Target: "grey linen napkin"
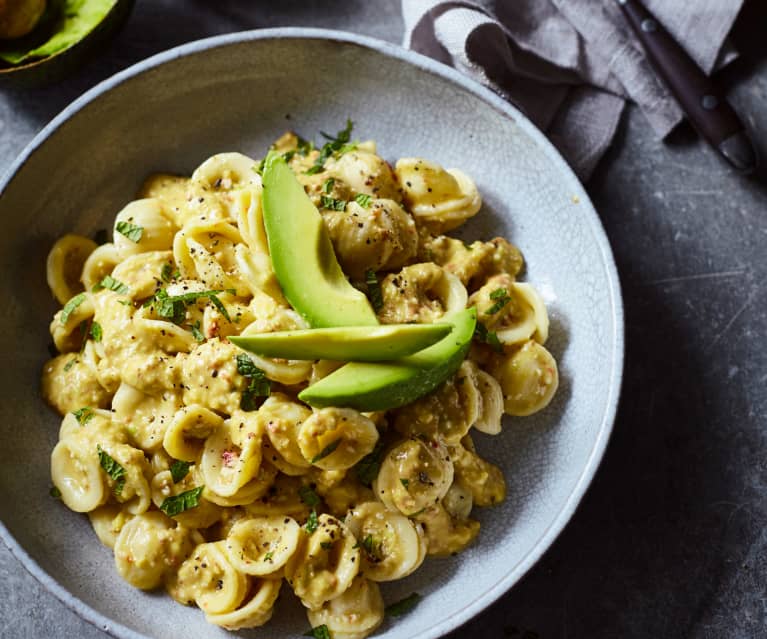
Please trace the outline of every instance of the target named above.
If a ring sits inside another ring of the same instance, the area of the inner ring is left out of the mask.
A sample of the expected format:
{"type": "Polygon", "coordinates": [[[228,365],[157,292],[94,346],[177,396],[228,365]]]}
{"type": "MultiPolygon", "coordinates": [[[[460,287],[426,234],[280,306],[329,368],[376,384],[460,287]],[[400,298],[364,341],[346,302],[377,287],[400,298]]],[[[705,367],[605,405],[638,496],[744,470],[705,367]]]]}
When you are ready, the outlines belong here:
{"type": "MultiPolygon", "coordinates": [[[[582,179],[587,179],[614,137],[626,99],[638,104],[658,138],[666,137],[683,117],[680,107],[655,74],[614,0],[402,0],[405,29],[405,46],[451,65],[499,93],[520,109],[546,133],[582,179]]],[[[725,41],[744,0],[645,0],[645,4],[707,73],[732,60],[736,54],[725,41]]]]}

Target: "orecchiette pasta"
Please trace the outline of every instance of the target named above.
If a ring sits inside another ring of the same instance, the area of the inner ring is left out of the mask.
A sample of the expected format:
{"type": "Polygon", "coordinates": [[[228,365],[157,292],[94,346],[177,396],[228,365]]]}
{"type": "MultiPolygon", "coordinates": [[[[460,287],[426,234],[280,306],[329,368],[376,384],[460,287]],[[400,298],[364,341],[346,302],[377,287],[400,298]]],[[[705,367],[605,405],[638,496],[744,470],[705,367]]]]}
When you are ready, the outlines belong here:
{"type": "MultiPolygon", "coordinates": [[[[395,409],[366,412],[342,406],[312,407],[298,399],[302,391],[346,364],[341,361],[286,360],[247,353],[230,342],[231,337],[313,328],[284,295],[271,260],[280,249],[268,235],[270,182],[263,163],[240,153],[220,153],[203,162],[190,177],[156,173],[145,180],[137,198],[116,213],[109,242],[100,245],[82,235],[64,235],[51,249],[46,266],[47,283],[61,306],[49,328],[58,353],[42,367],[42,396],[62,417],[59,439],[51,454],[52,493],[73,511],[87,513],[97,538],[113,551],[117,574],[138,589],[164,588],[177,602],[200,607],[208,622],[233,631],[267,624],[284,580],[303,604],[315,637],[362,639],[378,629],[386,613],[378,583],[408,578],[429,555],[448,556],[466,548],[480,532],[473,508],[496,505],[506,497],[502,470],[476,452],[472,434],[501,434],[503,414],[522,416],[541,410],[550,402],[558,384],[557,362],[543,346],[550,332],[547,310],[532,284],[516,280],[525,266],[520,251],[503,237],[469,243],[442,234],[477,214],[482,202],[474,181],[462,172],[419,158],[400,159],[394,168],[378,154],[375,143],[354,141],[350,124],[320,147],[288,132],[272,144],[272,152],[281,154],[318,212],[343,272],[354,287],[366,292],[380,324],[445,322],[472,305],[478,312],[474,340],[463,361],[440,362],[455,373],[428,392],[415,383],[412,402],[395,409]]],[[[422,366],[416,356],[391,366],[422,366]]]]}

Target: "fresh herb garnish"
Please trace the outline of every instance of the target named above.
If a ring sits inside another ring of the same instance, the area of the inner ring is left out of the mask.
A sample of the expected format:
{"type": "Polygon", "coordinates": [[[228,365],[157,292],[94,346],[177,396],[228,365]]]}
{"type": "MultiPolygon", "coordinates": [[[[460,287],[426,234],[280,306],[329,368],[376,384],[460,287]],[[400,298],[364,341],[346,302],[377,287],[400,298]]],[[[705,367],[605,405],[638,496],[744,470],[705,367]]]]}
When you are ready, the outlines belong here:
{"type": "Polygon", "coordinates": [[[61,499],[62,494],[60,490],[55,486],[54,486],[50,488],[49,494],[50,496],[56,499],[61,499]]]}
{"type": "Polygon", "coordinates": [[[477,321],[474,334],[474,338],[478,341],[489,345],[496,353],[502,353],[503,349],[502,345],[496,333],[487,329],[484,325],[477,321]]]}
{"type": "Polygon", "coordinates": [[[172,264],[168,263],[164,263],[162,267],[161,272],[161,277],[164,282],[170,282],[180,276],[180,272],[177,270],[174,271],[172,264]]]}
{"type": "Polygon", "coordinates": [[[376,545],[372,535],[368,534],[361,543],[361,545],[364,550],[369,557],[373,558],[377,557],[377,553],[375,551],[375,547],[376,545]]]}
{"type": "Polygon", "coordinates": [[[297,150],[290,150],[282,154],[282,156],[287,164],[288,164],[295,154],[296,154],[297,150]]]}
{"type": "Polygon", "coordinates": [[[85,301],[86,297],[86,293],[79,293],[69,300],[64,306],[61,313],[60,320],[61,324],[66,324],[72,312],[85,301]]]}
{"type": "Polygon", "coordinates": [[[359,193],[354,198],[357,203],[363,208],[369,208],[371,204],[372,200],[372,196],[365,194],[359,193]]]}
{"type": "Polygon", "coordinates": [[[143,234],[144,228],[126,221],[118,221],[115,227],[118,232],[133,242],[138,243],[141,239],[143,234]]]}
{"type": "Polygon", "coordinates": [[[228,312],[219,298],[218,295],[224,292],[235,294],[234,289],[220,290],[213,290],[185,293],[180,295],[170,296],[165,289],[159,289],[155,295],[144,303],[145,308],[151,306],[159,316],[170,320],[176,324],[181,324],[185,317],[185,307],[202,299],[208,299],[228,322],[232,322],[228,312]]]}
{"type": "Polygon", "coordinates": [[[322,172],[324,169],[325,162],[333,156],[337,157],[356,148],[356,144],[350,142],[351,134],[353,127],[353,122],[348,118],[346,128],[338,132],[335,137],[329,135],[323,132],[320,133],[328,140],[321,148],[320,153],[312,167],[311,166],[304,174],[311,175],[322,172]]]}
{"type": "Polygon", "coordinates": [[[84,407],[71,412],[76,417],[78,421],[81,425],[85,425],[95,416],[95,412],[89,407],[84,407]]]}
{"type": "Polygon", "coordinates": [[[498,288],[490,293],[490,298],[496,302],[485,312],[485,315],[492,315],[498,312],[506,306],[511,300],[507,290],[504,288],[498,288]]]}
{"type": "Polygon", "coordinates": [[[173,517],[187,510],[195,508],[199,506],[200,498],[205,486],[200,486],[183,492],[177,495],[165,498],[160,506],[160,510],[168,516],[173,517]]]}
{"type": "Polygon", "coordinates": [[[263,171],[265,167],[266,158],[262,158],[264,159],[261,159],[258,165],[253,165],[253,170],[258,174],[262,176],[263,175],[263,171]]]}
{"type": "Polygon", "coordinates": [[[191,462],[178,460],[174,460],[170,467],[171,476],[174,484],[178,483],[186,477],[192,464],[191,462]]]}
{"type": "Polygon", "coordinates": [[[257,399],[261,397],[269,397],[271,390],[271,383],[264,371],[257,367],[250,357],[243,353],[241,353],[236,356],[237,367],[238,373],[249,380],[248,386],[242,393],[240,405],[241,409],[245,411],[253,411],[258,408],[257,399]]]}
{"type": "Polygon", "coordinates": [[[270,550],[269,552],[265,553],[263,560],[265,562],[270,561],[268,562],[272,562],[273,554],[272,550],[271,552],[270,550]]]}
{"type": "Polygon", "coordinates": [[[333,548],[333,544],[332,542],[322,541],[324,542],[320,542],[320,544],[321,548],[325,550],[329,550],[333,548]]]}
{"type": "Polygon", "coordinates": [[[89,332],[92,339],[96,342],[101,342],[103,334],[103,330],[101,326],[98,322],[94,321],[91,324],[89,332]]]}
{"type": "Polygon", "coordinates": [[[317,515],[316,510],[313,509],[309,515],[306,523],[305,527],[308,533],[313,533],[317,530],[318,526],[318,519],[317,515]]]}
{"type": "Polygon", "coordinates": [[[316,627],[311,628],[308,632],[304,633],[304,636],[311,637],[315,639],[333,639],[327,625],[323,624],[316,627]]]}
{"type": "Polygon", "coordinates": [[[344,211],[346,207],[346,201],[339,199],[332,198],[325,195],[321,195],[320,202],[321,208],[331,210],[340,211],[344,211]]]}
{"type": "Polygon", "coordinates": [[[406,614],[415,608],[422,598],[418,593],[413,593],[405,598],[386,607],[385,609],[385,613],[394,617],[398,617],[406,614]]]}
{"type": "Polygon", "coordinates": [[[191,331],[194,338],[198,343],[202,343],[206,339],[200,329],[200,322],[201,321],[197,320],[194,325],[191,325],[191,331]]]}
{"type": "Polygon", "coordinates": [[[121,493],[126,481],[126,469],[120,464],[98,445],[97,446],[97,450],[100,464],[102,468],[115,482],[114,491],[117,496],[121,493]]]}
{"type": "Polygon", "coordinates": [[[377,477],[381,466],[381,459],[384,448],[383,442],[379,439],[371,453],[362,458],[355,467],[357,476],[361,483],[369,487],[377,477]]]}
{"type": "Polygon", "coordinates": [[[383,306],[383,299],[381,287],[375,272],[371,269],[367,269],[365,275],[365,280],[367,287],[367,296],[376,314],[383,306]]]}
{"type": "Polygon", "coordinates": [[[75,357],[71,359],[64,365],[63,370],[67,373],[72,367],[79,360],[75,357]]]}
{"type": "Polygon", "coordinates": [[[93,293],[103,289],[107,289],[122,295],[127,295],[130,291],[128,286],[112,277],[111,275],[107,275],[98,283],[93,288],[93,293]]]}
{"type": "Polygon", "coordinates": [[[316,493],[310,486],[306,485],[302,485],[299,489],[299,496],[302,502],[311,507],[316,508],[320,503],[320,498],[316,493]]]}
{"type": "Polygon", "coordinates": [[[316,455],[311,459],[311,463],[313,464],[322,459],[328,456],[334,452],[338,447],[342,440],[340,438],[335,440],[322,449],[322,451],[316,455]]]}
{"type": "Polygon", "coordinates": [[[325,180],[322,185],[322,189],[324,193],[329,194],[332,190],[334,186],[335,182],[334,178],[330,177],[325,180]]]}
{"type": "Polygon", "coordinates": [[[400,478],[400,481],[403,487],[407,490],[409,486],[409,480],[405,478],[400,478]]]}

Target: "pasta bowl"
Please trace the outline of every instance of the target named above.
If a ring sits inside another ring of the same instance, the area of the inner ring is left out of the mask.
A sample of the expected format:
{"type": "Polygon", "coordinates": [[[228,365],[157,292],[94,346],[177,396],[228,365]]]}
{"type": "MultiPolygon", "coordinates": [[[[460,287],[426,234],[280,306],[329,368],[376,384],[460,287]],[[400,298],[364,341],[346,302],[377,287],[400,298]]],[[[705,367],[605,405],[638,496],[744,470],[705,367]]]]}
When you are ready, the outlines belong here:
{"type": "MultiPolygon", "coordinates": [[[[484,198],[484,211],[460,231],[465,240],[503,235],[521,248],[528,263],[525,278],[539,289],[550,311],[551,327],[548,346],[560,364],[560,390],[547,409],[525,420],[508,419],[501,436],[475,439],[481,454],[504,469],[509,491],[504,504],[477,513],[483,529],[474,545],[456,557],[429,560],[407,579],[382,585],[387,604],[417,591],[423,599],[408,615],[386,620],[375,636],[401,639],[438,637],[470,619],[512,587],[551,544],[575,511],[604,453],[616,411],[623,363],[623,316],[617,274],[605,233],[584,189],[546,138],[524,117],[500,98],[442,65],[389,44],[349,34],[307,29],[276,29],[233,34],[184,45],[139,63],[92,89],[64,111],[34,139],[0,183],[0,215],[3,220],[0,278],[7,297],[0,339],[5,357],[0,408],[0,535],[14,553],[47,588],[85,618],[117,637],[186,637],[192,627],[196,637],[227,637],[226,631],[206,624],[199,610],[181,607],[165,596],[135,590],[116,576],[111,551],[98,543],[88,522],[50,497],[50,453],[57,441],[60,419],[45,406],[38,391],[41,366],[48,357],[48,323],[56,306],[45,283],[45,256],[56,238],[70,231],[87,236],[110,225],[117,211],[135,194],[147,174],[158,171],[188,174],[204,159],[220,151],[238,151],[257,158],[284,129],[293,128],[307,136],[354,119],[356,135],[377,140],[379,153],[388,158],[423,156],[473,175],[484,198]]],[[[265,633],[275,637],[299,636],[308,629],[299,602],[283,596],[265,633]]]]}

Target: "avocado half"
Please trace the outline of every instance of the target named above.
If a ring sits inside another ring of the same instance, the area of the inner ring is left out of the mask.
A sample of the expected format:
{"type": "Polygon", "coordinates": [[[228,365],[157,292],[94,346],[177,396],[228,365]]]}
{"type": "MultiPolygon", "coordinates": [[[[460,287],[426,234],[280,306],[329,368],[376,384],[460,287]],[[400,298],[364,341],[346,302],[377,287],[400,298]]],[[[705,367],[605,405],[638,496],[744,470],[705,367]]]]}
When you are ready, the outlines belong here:
{"type": "Polygon", "coordinates": [[[354,326],[271,332],[245,336],[229,336],[229,340],[242,349],[262,356],[298,360],[308,360],[325,359],[343,361],[370,361],[393,360],[409,355],[426,348],[451,333],[452,325],[437,323],[433,324],[394,324],[374,326],[354,326]]]}
{"type": "Polygon", "coordinates": [[[366,296],[348,282],[337,260],[322,217],[281,155],[271,151],[265,161],[263,172],[263,215],[273,269],[285,296],[296,311],[314,328],[348,326],[378,326],[378,320],[366,296]]]}
{"type": "Polygon", "coordinates": [[[476,324],[476,308],[468,308],[445,316],[442,321],[452,324],[453,329],[446,337],[431,346],[411,355],[392,362],[350,362],[300,393],[299,399],[314,407],[336,406],[353,408],[362,411],[386,410],[410,403],[430,392],[450,377],[459,368],[469,349],[476,324]]]}

